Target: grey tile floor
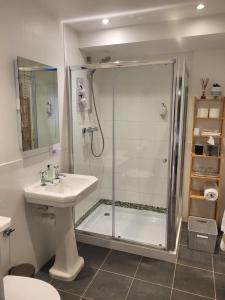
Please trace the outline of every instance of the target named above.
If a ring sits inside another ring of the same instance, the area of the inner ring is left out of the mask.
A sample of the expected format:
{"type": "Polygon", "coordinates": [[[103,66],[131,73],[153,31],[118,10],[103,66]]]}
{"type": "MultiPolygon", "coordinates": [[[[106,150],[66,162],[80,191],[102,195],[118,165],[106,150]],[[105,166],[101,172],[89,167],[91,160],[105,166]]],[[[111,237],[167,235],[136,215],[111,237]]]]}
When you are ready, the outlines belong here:
{"type": "Polygon", "coordinates": [[[76,279],[71,282],[67,282],[51,279],[48,274],[48,270],[53,262],[51,261],[37,274],[37,278],[47,281],[57,288],[61,296],[61,300],[79,300],[77,299],[90,300],[206,300],[208,299],[225,300],[225,252],[223,255],[219,250],[219,241],[214,255],[188,249],[187,244],[187,227],[184,223],[179,248],[179,254],[176,264],[161,261],[126,253],[85,244],[79,244],[79,254],[85,258],[85,266],[76,279]]]}

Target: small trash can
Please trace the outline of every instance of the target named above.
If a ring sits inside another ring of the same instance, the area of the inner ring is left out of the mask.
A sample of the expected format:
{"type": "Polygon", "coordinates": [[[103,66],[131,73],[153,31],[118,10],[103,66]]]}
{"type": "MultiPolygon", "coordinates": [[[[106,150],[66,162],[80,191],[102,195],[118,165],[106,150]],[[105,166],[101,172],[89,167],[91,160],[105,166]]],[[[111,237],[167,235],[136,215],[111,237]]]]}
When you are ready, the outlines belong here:
{"type": "Polygon", "coordinates": [[[22,264],[12,267],[8,272],[9,275],[19,276],[26,277],[30,277],[34,278],[35,274],[35,268],[32,264],[24,263],[26,264],[22,264]]]}
{"type": "Polygon", "coordinates": [[[210,253],[214,253],[217,239],[218,232],[217,227],[216,221],[212,219],[208,219],[197,217],[190,216],[188,222],[188,245],[190,249],[192,249],[206,252],[210,253]]]}

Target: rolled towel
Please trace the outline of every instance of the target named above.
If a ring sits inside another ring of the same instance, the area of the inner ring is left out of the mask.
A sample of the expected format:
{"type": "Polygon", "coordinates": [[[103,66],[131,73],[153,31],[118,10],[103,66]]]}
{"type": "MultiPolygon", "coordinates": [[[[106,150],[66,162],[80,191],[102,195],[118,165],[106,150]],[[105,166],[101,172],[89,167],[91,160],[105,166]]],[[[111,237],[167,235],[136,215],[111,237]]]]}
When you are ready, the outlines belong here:
{"type": "Polygon", "coordinates": [[[205,184],[204,193],[204,198],[209,201],[216,201],[218,198],[218,187],[216,183],[208,182],[205,184]]]}

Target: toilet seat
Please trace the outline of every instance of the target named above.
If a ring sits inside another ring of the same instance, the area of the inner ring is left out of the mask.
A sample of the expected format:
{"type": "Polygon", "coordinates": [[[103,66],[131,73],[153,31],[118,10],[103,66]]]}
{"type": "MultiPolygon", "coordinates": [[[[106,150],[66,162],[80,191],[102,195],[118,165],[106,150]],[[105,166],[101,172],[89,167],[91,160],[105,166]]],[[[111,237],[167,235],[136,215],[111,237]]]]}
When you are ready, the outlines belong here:
{"type": "Polygon", "coordinates": [[[61,299],[58,292],[57,291],[54,287],[47,283],[41,280],[32,278],[16,276],[14,276],[8,275],[10,276],[5,276],[3,280],[4,286],[5,296],[5,300],[43,300],[41,299],[48,300],[59,300],[61,299]]]}

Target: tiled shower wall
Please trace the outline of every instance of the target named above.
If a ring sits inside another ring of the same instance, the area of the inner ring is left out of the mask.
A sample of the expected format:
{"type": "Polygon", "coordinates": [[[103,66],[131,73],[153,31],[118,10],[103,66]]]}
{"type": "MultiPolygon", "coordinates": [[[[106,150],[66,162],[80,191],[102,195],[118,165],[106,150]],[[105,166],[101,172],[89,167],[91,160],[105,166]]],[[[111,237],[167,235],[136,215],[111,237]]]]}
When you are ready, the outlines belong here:
{"type": "MultiPolygon", "coordinates": [[[[115,93],[115,200],[158,206],[167,208],[167,186],[168,162],[163,162],[164,159],[168,159],[170,112],[170,108],[172,89],[172,65],[156,65],[154,66],[149,66],[120,69],[113,71],[109,69],[104,69],[96,71],[94,78],[94,85],[98,109],[105,138],[105,150],[102,158],[93,158],[90,151],[90,138],[86,135],[85,140],[81,133],[81,127],[87,124],[97,125],[96,121],[93,115],[94,111],[90,114],[73,112],[76,116],[74,126],[76,134],[74,138],[75,144],[75,173],[90,174],[96,175],[99,179],[99,183],[98,188],[92,196],[88,199],[76,207],[76,219],[91,206],[101,198],[112,199],[112,149],[113,115],[112,86],[114,80],[115,93]],[[161,103],[165,103],[167,108],[167,114],[165,118],[160,117],[161,107],[161,103]]],[[[96,148],[97,150],[101,142],[99,133],[94,135],[96,148]]]]}
{"type": "MultiPolygon", "coordinates": [[[[115,173],[115,196],[116,200],[138,203],[163,207],[167,207],[167,185],[168,163],[163,163],[164,158],[168,159],[169,135],[169,120],[172,80],[172,69],[171,65],[149,66],[121,69],[117,70],[115,77],[115,173]],[[164,120],[160,115],[161,104],[162,102],[166,104],[168,111],[167,115],[164,120]]],[[[107,97],[104,87],[101,91],[101,114],[105,134],[110,138],[112,122],[112,103],[110,97],[107,97]]],[[[111,180],[110,176],[106,176],[104,182],[102,191],[103,197],[107,197],[107,187],[111,188],[110,184],[111,180]]]]}
{"type": "MultiPolygon", "coordinates": [[[[83,135],[81,130],[85,127],[93,127],[98,125],[94,111],[93,103],[90,103],[89,92],[89,80],[87,71],[72,71],[72,99],[73,121],[73,140],[74,162],[75,173],[80,174],[97,176],[99,180],[98,185],[94,192],[77,204],[75,208],[75,219],[77,220],[89,209],[102,198],[103,195],[101,191],[103,186],[102,179],[106,176],[111,176],[110,172],[112,172],[112,148],[109,144],[110,141],[106,138],[105,143],[106,144],[104,153],[102,157],[98,158],[93,157],[91,150],[91,139],[89,134],[83,135]],[[77,77],[82,78],[85,80],[86,87],[85,88],[87,97],[89,102],[88,109],[82,112],[77,111],[76,83],[77,77]],[[107,156],[108,157],[109,164],[107,168],[105,162],[107,156]]],[[[100,90],[102,86],[99,81],[100,79],[96,71],[94,78],[94,89],[97,107],[99,112],[99,118],[101,115],[100,108],[100,90]]],[[[100,150],[102,142],[99,131],[94,133],[94,148],[97,154],[100,150]]],[[[112,189],[110,190],[110,194],[107,195],[108,199],[112,199],[112,189]]],[[[109,82],[112,89],[110,76],[106,76],[109,82]]],[[[108,91],[107,95],[113,94],[108,91]]]]}

